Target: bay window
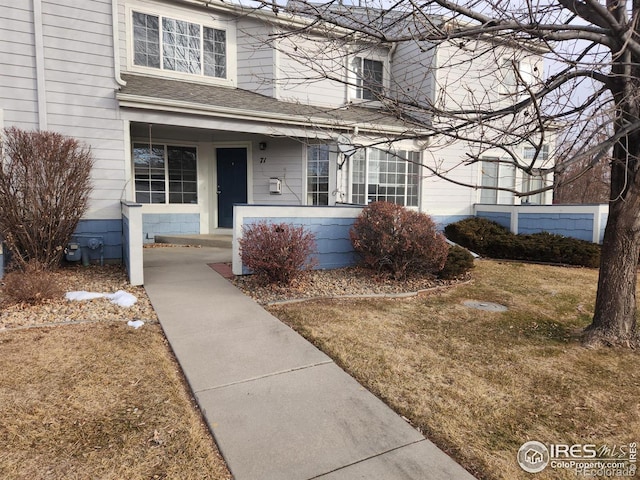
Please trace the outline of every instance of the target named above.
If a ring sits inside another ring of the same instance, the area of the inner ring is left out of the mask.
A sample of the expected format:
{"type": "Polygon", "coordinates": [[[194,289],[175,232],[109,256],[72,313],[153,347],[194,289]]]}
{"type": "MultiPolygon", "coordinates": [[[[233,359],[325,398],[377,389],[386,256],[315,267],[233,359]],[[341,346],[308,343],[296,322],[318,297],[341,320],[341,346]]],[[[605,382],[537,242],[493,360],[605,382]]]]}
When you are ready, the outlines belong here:
{"type": "Polygon", "coordinates": [[[420,157],[419,152],[400,151],[393,153],[374,148],[359,149],[352,157],[351,170],[351,202],[361,204],[366,204],[377,201],[386,201],[405,206],[418,206],[419,165],[420,157]]]}

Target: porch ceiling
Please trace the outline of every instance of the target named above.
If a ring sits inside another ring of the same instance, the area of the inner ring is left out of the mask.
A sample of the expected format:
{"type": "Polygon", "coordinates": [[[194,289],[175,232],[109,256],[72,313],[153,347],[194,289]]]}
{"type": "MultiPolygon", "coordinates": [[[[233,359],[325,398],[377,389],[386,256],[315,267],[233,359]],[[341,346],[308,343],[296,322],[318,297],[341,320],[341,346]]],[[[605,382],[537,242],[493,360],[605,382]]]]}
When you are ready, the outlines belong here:
{"type": "Polygon", "coordinates": [[[346,108],[325,108],[297,103],[282,101],[245,90],[229,88],[162,78],[137,75],[123,74],[122,78],[127,82],[116,95],[122,107],[152,108],[156,111],[159,106],[169,111],[176,109],[202,115],[246,119],[254,122],[275,123],[308,127],[320,127],[338,130],[352,130],[356,125],[361,133],[402,135],[409,133],[404,123],[399,119],[378,109],[353,106],[346,108]]]}

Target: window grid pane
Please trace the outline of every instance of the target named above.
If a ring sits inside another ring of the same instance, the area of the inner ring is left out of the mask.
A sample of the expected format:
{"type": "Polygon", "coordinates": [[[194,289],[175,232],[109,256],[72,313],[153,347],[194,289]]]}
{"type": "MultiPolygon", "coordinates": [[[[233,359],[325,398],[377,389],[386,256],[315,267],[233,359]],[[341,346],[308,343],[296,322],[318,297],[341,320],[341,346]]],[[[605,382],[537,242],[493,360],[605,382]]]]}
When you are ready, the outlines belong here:
{"type": "Polygon", "coordinates": [[[375,100],[382,93],[383,77],[383,62],[374,60],[363,59],[362,75],[363,81],[362,98],[370,100],[375,100]]]}
{"type": "Polygon", "coordinates": [[[134,45],[133,62],[136,65],[218,78],[226,78],[227,72],[226,31],[203,26],[198,24],[166,17],[150,15],[132,11],[133,25],[133,41],[134,45]]]}
{"type": "Polygon", "coordinates": [[[165,69],[188,73],[197,74],[201,74],[200,49],[200,26],[196,24],[164,17],[162,20],[163,32],[163,65],[165,69]]]}
{"type": "Polygon", "coordinates": [[[329,145],[309,145],[307,149],[307,203],[311,205],[328,205],[329,201],[329,145]]]}
{"type": "Polygon", "coordinates": [[[419,152],[400,152],[396,154],[373,148],[363,150],[359,150],[352,160],[352,203],[364,203],[366,194],[366,202],[386,201],[400,205],[413,206],[418,206],[418,185],[419,181],[418,170],[419,152]],[[407,159],[412,159],[416,164],[409,163],[407,159]]]}
{"type": "Polygon", "coordinates": [[[197,160],[196,149],[192,147],[179,147],[154,144],[150,150],[148,144],[134,143],[133,148],[135,195],[137,203],[179,203],[184,204],[197,203],[197,160]],[[169,192],[167,197],[167,183],[169,192]]]}
{"type": "Polygon", "coordinates": [[[366,204],[366,158],[364,149],[359,149],[352,157],[352,202],[356,204],[366,204]]]}
{"type": "Polygon", "coordinates": [[[154,145],[150,148],[149,144],[134,144],[133,152],[134,166],[134,175],[136,198],[136,202],[143,203],[165,203],[165,183],[164,179],[165,163],[165,149],[164,145],[154,145]]]}
{"type": "Polygon", "coordinates": [[[226,31],[205,27],[204,26],[203,31],[204,40],[203,41],[203,57],[204,75],[222,78],[226,77],[226,31]]]}
{"type": "Polygon", "coordinates": [[[134,64],[147,67],[160,68],[159,25],[157,16],[142,14],[137,12],[133,12],[133,17],[134,31],[133,35],[134,39],[134,64]]]}
{"type": "Polygon", "coordinates": [[[169,203],[179,203],[183,204],[190,203],[197,203],[197,171],[196,150],[192,147],[181,147],[169,146],[168,151],[169,199],[169,203]]]}
{"type": "MultiPolygon", "coordinates": [[[[481,183],[483,187],[498,187],[498,166],[497,159],[492,159],[496,161],[483,161],[481,165],[482,170],[481,183]]],[[[497,190],[485,188],[481,190],[481,198],[479,202],[489,204],[497,204],[497,190]]]]}

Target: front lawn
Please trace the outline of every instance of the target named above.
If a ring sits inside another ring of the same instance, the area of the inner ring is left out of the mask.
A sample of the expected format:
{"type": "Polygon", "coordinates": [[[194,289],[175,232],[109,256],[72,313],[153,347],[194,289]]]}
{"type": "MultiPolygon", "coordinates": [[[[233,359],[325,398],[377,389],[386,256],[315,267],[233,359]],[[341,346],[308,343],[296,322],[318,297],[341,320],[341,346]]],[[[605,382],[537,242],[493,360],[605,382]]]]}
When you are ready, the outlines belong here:
{"type": "Polygon", "coordinates": [[[615,349],[589,350],[579,345],[578,334],[591,320],[598,272],[594,269],[568,268],[483,260],[477,261],[473,282],[415,298],[398,300],[325,300],[269,307],[271,311],[325,351],[360,382],[408,419],[427,436],[480,479],[540,479],[575,478],[575,472],[548,469],[535,475],[525,473],[515,461],[518,450],[525,441],[535,440],[548,444],[577,444],[618,445],[640,441],[640,373],[637,367],[639,352],[615,349]],[[508,311],[500,313],[477,310],[463,305],[464,300],[499,303],[508,307],[508,311]]]}

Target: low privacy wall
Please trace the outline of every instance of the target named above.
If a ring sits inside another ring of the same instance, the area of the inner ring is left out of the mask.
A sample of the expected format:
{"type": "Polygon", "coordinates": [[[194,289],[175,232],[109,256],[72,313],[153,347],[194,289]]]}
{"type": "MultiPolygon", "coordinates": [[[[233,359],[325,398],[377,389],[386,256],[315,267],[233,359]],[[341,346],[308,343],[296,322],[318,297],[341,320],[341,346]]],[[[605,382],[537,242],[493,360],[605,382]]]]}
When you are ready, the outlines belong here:
{"type": "Polygon", "coordinates": [[[349,236],[349,231],[363,208],[358,206],[299,206],[235,205],[234,210],[233,249],[233,273],[237,275],[247,273],[241,263],[238,239],[242,237],[243,227],[262,221],[266,221],[270,223],[286,223],[305,227],[316,236],[318,268],[323,269],[338,268],[351,265],[355,262],[355,255],[349,236]]]}
{"type": "Polygon", "coordinates": [[[141,285],[144,283],[143,266],[143,236],[142,205],[125,201],[121,202],[122,222],[122,259],[127,271],[128,278],[131,285],[141,285]]]}
{"type": "Polygon", "coordinates": [[[527,234],[543,232],[547,232],[589,241],[596,243],[602,243],[605,228],[608,216],[608,204],[580,205],[494,205],[476,204],[473,209],[476,216],[492,220],[510,229],[515,234],[527,234]]]}

